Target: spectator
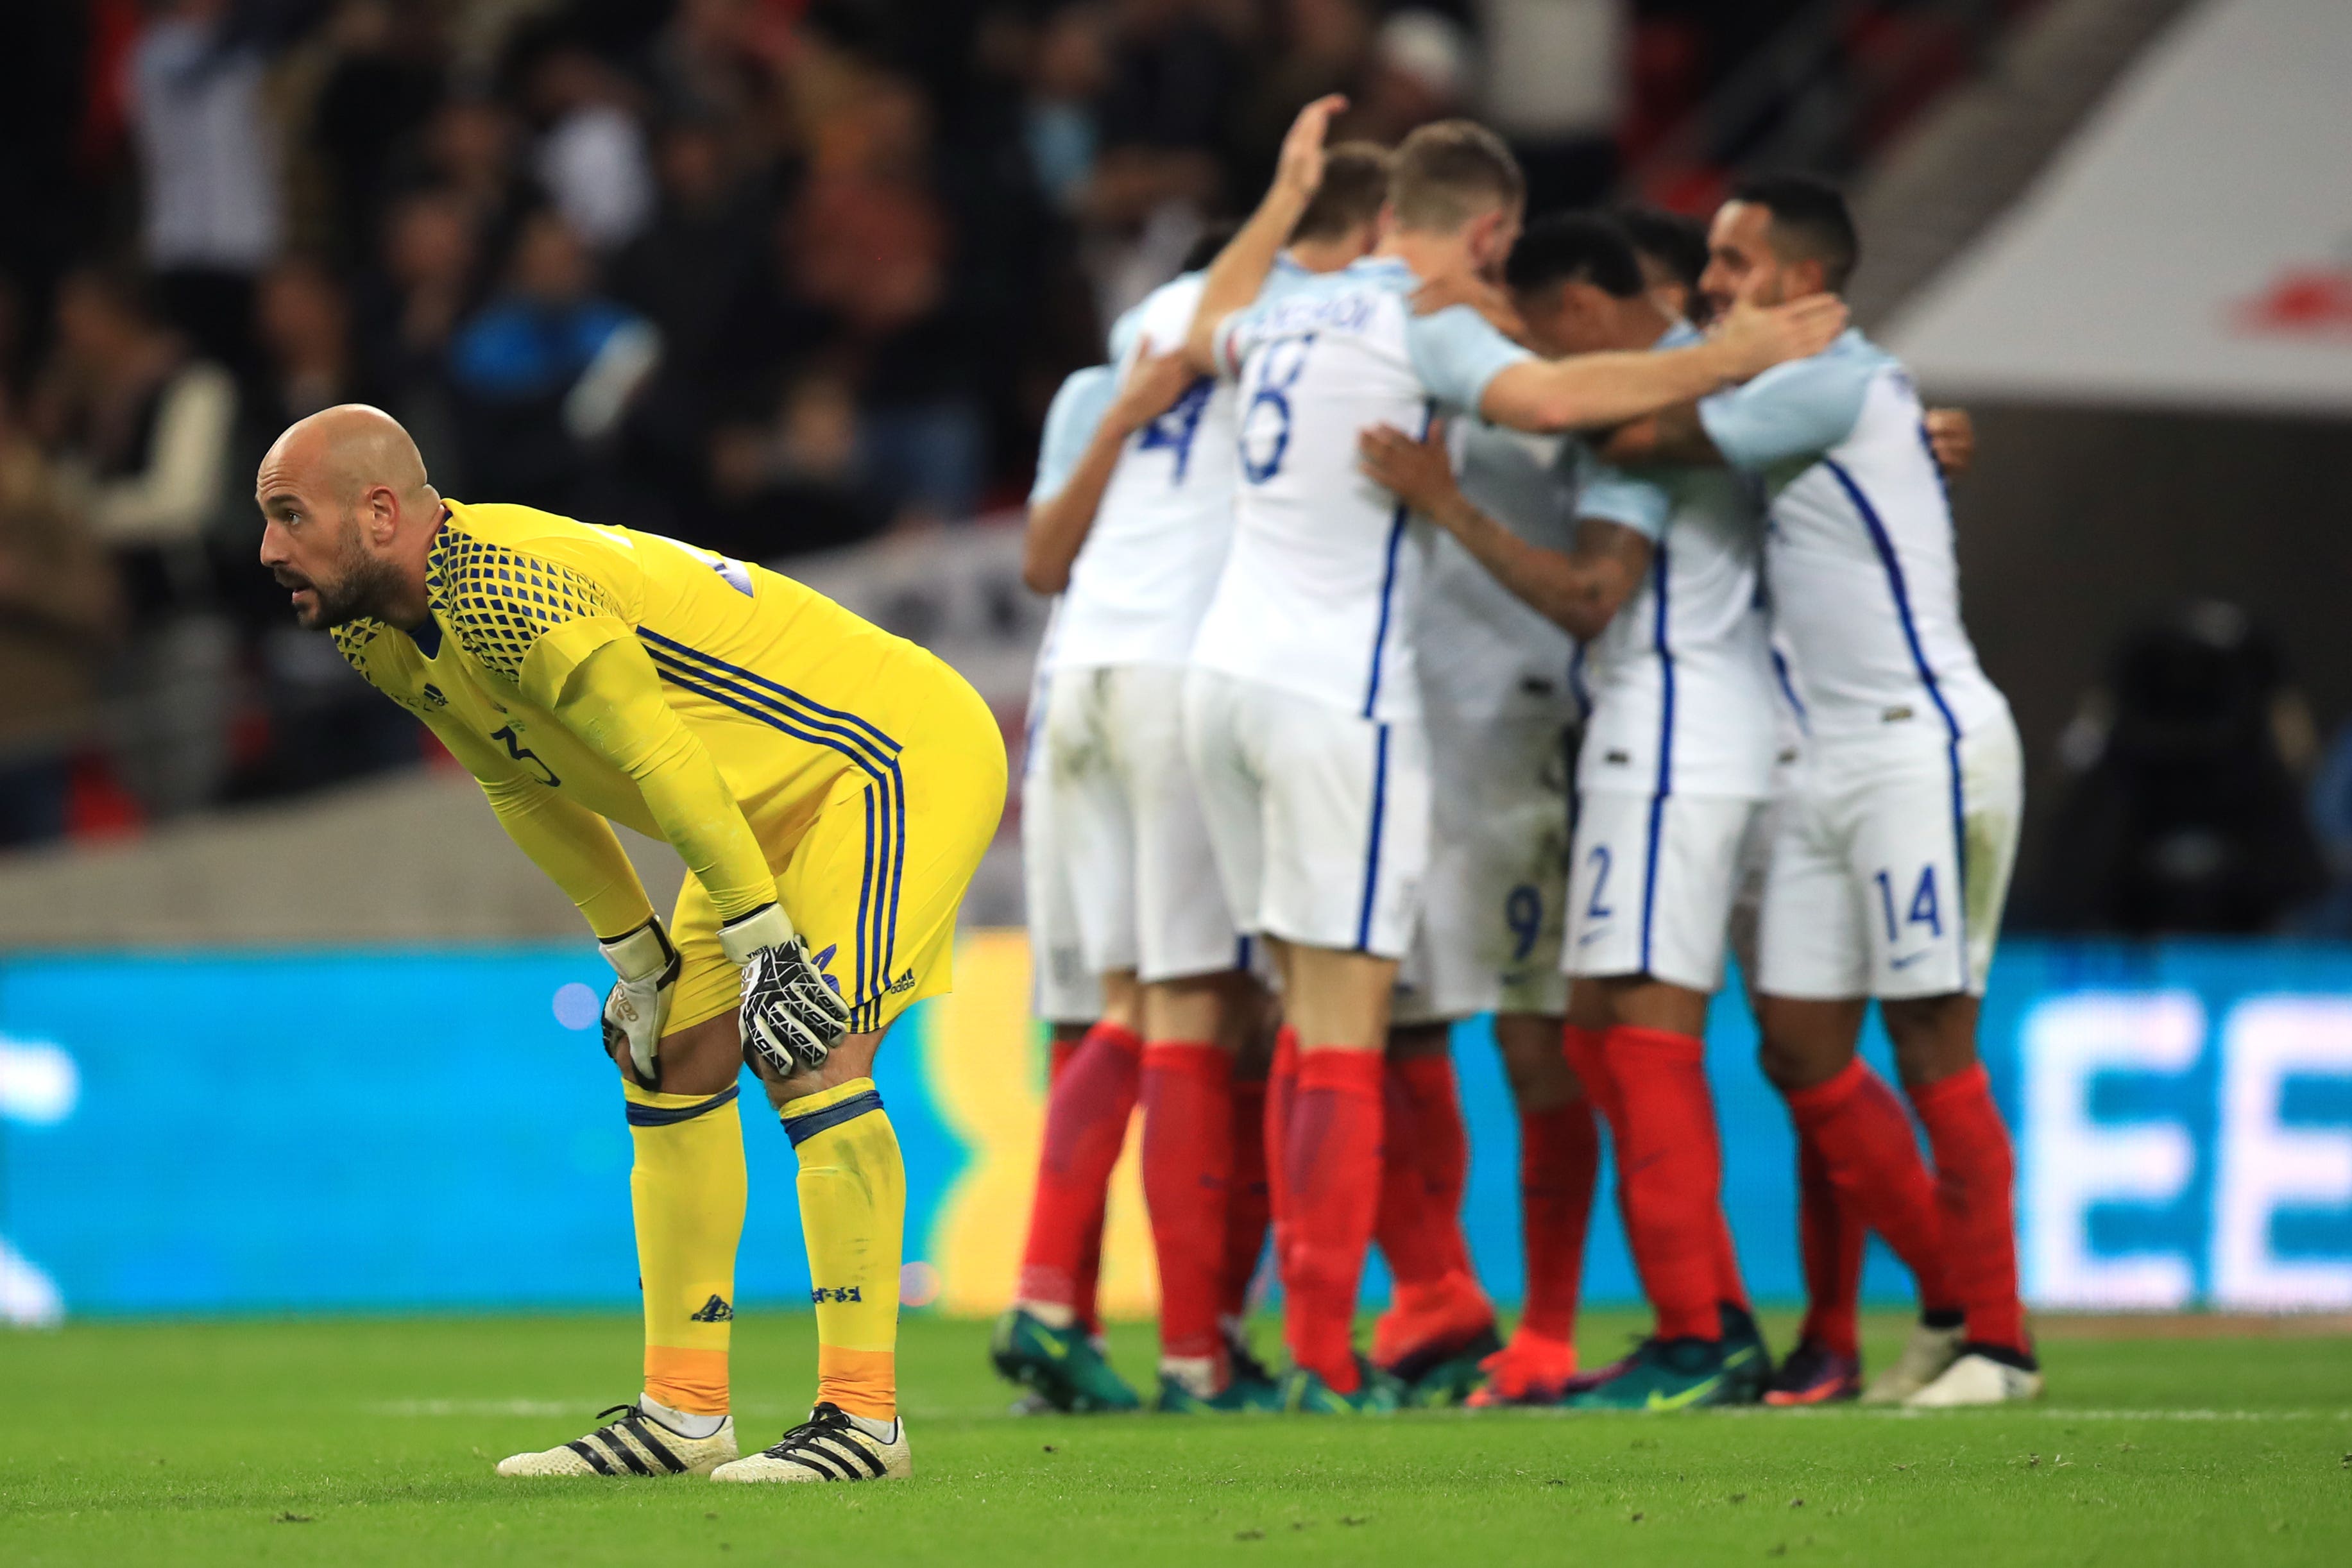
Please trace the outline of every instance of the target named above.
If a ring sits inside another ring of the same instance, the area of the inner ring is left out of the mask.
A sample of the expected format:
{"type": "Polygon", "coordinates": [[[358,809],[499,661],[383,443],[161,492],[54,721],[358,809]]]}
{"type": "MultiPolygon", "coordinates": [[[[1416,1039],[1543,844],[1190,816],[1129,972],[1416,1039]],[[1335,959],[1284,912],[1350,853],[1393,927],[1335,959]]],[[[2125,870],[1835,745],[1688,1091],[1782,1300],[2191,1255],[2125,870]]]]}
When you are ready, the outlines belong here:
{"type": "Polygon", "coordinates": [[[267,368],[257,403],[257,413],[272,436],[308,414],[341,402],[377,402],[381,395],[355,364],[348,304],[344,290],[331,271],[314,258],[293,258],[280,263],[262,280],[257,301],[257,321],[267,368]]]}
{"type": "MultiPolygon", "coordinates": [[[[1219,26],[1220,15],[1194,0],[1118,0],[1110,88],[1102,106],[1102,148],[1082,211],[1091,233],[1088,260],[1101,317],[1110,321],[1171,274],[1202,228],[1207,210],[1226,197],[1223,156],[1230,149],[1229,129],[1243,82],[1237,39],[1219,26]]],[[[1356,5],[1356,0],[1293,0],[1299,10],[1356,5]]]]}
{"type": "MultiPolygon", "coordinates": [[[[713,421],[730,401],[729,367],[740,351],[729,341],[742,326],[747,295],[760,287],[772,206],[763,182],[744,177],[734,166],[733,152],[719,126],[697,119],[670,124],[660,137],[658,161],[663,195],[656,223],[616,257],[608,275],[614,299],[649,320],[661,335],[663,356],[630,415],[627,436],[633,490],[630,509],[654,527],[671,526],[705,502],[704,449],[713,421]]],[[[764,385],[773,377],[751,375],[764,385]]]]}
{"type": "Polygon", "coordinates": [[[0,846],[14,847],[57,837],[66,832],[72,756],[94,738],[97,714],[97,679],[121,626],[121,605],[105,552],[87,531],[45,456],[16,417],[5,386],[0,386],[0,846]]]}
{"type": "Polygon", "coordinates": [[[908,185],[841,178],[818,181],[804,194],[791,226],[799,296],[830,312],[836,328],[824,353],[856,386],[863,410],[859,462],[866,488],[900,523],[967,517],[977,501],[984,461],[982,427],[971,391],[979,373],[972,329],[949,291],[945,226],[940,208],[925,191],[908,185]]]}
{"type": "Polygon", "coordinates": [[[616,424],[636,385],[659,357],[658,334],[648,322],[593,291],[589,261],[578,238],[559,214],[543,209],[525,220],[514,250],[508,288],[458,331],[449,353],[464,464],[469,480],[498,499],[566,511],[583,510],[589,478],[583,469],[596,445],[616,424]]]}
{"type": "Polygon", "coordinates": [[[1391,145],[1418,126],[1466,111],[1475,87],[1472,41],[1459,24],[1433,11],[1415,8],[1397,12],[1387,17],[1375,33],[1360,89],[1343,132],[1391,145]]]}
{"type": "Polygon", "coordinates": [[[2249,933],[2273,931],[2320,890],[2323,874],[2293,777],[2292,760],[2308,759],[2310,722],[2298,697],[2284,683],[2274,645],[2234,605],[2204,602],[2126,640],[2105,688],[2091,694],[2068,734],[2066,761],[2073,776],[2059,809],[2039,902],[2042,923],[2060,929],[2154,933],[2249,933]]]}
{"type": "Polygon", "coordinates": [[[1059,210],[1076,211],[1087,190],[1100,149],[1101,132],[1096,106],[1110,78],[1103,13],[1097,5],[1073,4],[1054,9],[1038,26],[1034,41],[1023,124],[1024,146],[1039,189],[1059,210]]]}
{"type": "Polygon", "coordinates": [[[262,100],[267,61],[258,45],[231,30],[229,0],[169,0],[136,45],[131,66],[132,112],[143,176],[142,244],[163,310],[206,355],[242,372],[252,365],[251,313],[254,278],[278,253],[282,227],[278,152],[262,100]]]}
{"type": "Polygon", "coordinates": [[[222,616],[205,531],[225,500],[225,479],[238,402],[234,381],[219,365],[190,356],[183,340],[158,321],[134,277],[85,268],[66,278],[58,290],[55,350],[37,405],[37,426],[58,454],[60,475],[82,507],[95,539],[110,549],[128,603],[132,635],[110,677],[116,760],[126,783],[152,816],[168,816],[212,802],[227,771],[227,737],[235,677],[235,636],[222,616]]]}
{"type": "Polygon", "coordinates": [[[61,282],[56,309],[55,353],[42,385],[37,424],[70,477],[85,488],[89,522],[97,538],[114,552],[136,619],[150,623],[170,611],[208,605],[213,595],[202,547],[203,530],[224,499],[226,457],[238,404],[235,384],[219,364],[191,357],[183,340],[158,321],[137,279],[121,272],[84,268],[61,282]]]}
{"type": "Polygon", "coordinates": [[[857,405],[848,386],[835,377],[815,373],[793,381],[766,424],[732,424],[719,430],[710,447],[711,533],[708,542],[737,555],[762,560],[836,547],[871,536],[882,527],[886,515],[860,486],[861,444],[857,405]]]}
{"type": "Polygon", "coordinates": [[[443,83],[434,55],[434,15],[428,8],[392,4],[392,0],[341,0],[328,31],[332,59],[318,90],[310,116],[311,141],[327,166],[331,204],[330,241],[340,264],[348,266],[371,254],[379,237],[401,150],[431,113],[442,96],[443,83]]]}
{"type": "Polygon", "coordinates": [[[1490,121],[1514,143],[1528,175],[1531,210],[1591,204],[1601,196],[1617,177],[1617,144],[1634,6],[1626,0],[1482,0],[1478,8],[1486,30],[1486,106],[1490,121]]]}
{"type": "Polygon", "coordinates": [[[478,246],[466,203],[446,187],[415,191],[395,204],[386,221],[377,266],[359,278],[354,287],[352,310],[356,342],[386,407],[409,427],[438,483],[457,493],[467,493],[447,380],[448,348],[457,328],[476,303],[478,246]]]}
{"type": "Polygon", "coordinates": [[[636,236],[652,214],[655,195],[643,132],[631,109],[626,89],[616,75],[585,48],[568,45],[554,49],[532,69],[530,98],[545,127],[535,152],[536,171],[555,206],[579,237],[598,252],[612,250],[636,236]]]}

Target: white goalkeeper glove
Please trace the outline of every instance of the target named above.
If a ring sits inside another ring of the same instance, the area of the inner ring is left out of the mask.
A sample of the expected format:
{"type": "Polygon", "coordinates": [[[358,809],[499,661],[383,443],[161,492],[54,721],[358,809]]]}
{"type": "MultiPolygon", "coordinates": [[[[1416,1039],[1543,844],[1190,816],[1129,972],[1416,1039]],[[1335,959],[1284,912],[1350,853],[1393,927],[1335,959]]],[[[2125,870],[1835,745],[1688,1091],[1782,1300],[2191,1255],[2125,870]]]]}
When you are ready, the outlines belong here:
{"type": "Polygon", "coordinates": [[[599,940],[600,949],[619,977],[606,996],[603,1015],[603,1032],[608,1052],[615,1052],[625,1042],[638,1078],[648,1086],[656,1082],[656,1058],[676,983],[681,973],[681,960],[657,916],[614,940],[599,940]]]}
{"type": "Polygon", "coordinates": [[[771,903],[720,927],[719,937],[728,957],[741,968],[742,983],[740,1021],[743,1041],[780,1079],[818,1068],[846,1032],[849,1011],[834,981],[817,968],[804,940],[794,932],[780,905],[771,903]]]}

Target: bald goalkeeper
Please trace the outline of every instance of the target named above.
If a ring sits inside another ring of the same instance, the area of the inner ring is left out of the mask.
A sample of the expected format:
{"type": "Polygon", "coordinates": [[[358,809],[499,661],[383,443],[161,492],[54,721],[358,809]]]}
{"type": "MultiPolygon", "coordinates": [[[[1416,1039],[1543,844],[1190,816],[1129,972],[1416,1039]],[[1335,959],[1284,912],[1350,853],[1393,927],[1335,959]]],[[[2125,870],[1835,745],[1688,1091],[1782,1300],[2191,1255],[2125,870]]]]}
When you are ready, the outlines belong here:
{"type": "Polygon", "coordinates": [[[869,1073],[884,1029],[912,1002],[948,990],[956,909],[1002,814],[1007,765],[996,721],[971,688],[939,659],[779,574],[661,537],[506,505],[467,505],[437,495],[405,430],[379,410],[346,405],[308,417],[281,435],[259,466],[256,496],[266,521],[260,553],[306,627],[330,627],[344,658],[376,688],[421,719],[476,778],[509,835],[576,903],[618,975],[604,1005],[604,1041],[617,1066],[635,1154],[631,1184],[646,1324],[643,1394],[578,1440],[500,1462],[507,1476],[699,1474],[742,1482],[898,1479],[910,1473],[894,1363],[905,1188],[900,1151],[869,1073]],[[740,1458],[729,1406],[728,1345],[747,1182],[736,1093],[745,1060],[758,1071],[793,1144],[817,1326],[817,1397],[810,1416],[764,1452],[740,1458]],[[614,821],[669,841],[690,872],[666,928],[613,831],[614,821]]]}

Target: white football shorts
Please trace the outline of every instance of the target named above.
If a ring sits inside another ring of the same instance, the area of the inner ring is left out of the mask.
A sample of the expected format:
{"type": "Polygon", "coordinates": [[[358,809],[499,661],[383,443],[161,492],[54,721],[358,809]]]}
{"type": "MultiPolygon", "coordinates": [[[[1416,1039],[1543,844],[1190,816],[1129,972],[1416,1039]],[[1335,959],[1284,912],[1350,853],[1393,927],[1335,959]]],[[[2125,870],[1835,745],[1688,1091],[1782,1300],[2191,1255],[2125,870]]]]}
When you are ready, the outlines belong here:
{"type": "Polygon", "coordinates": [[[1426,739],[1417,721],[1381,721],[1242,678],[1197,668],[1188,674],[1184,705],[1185,737],[1218,874],[1243,929],[1306,945],[1401,959],[1412,942],[1429,854],[1431,791],[1426,739]]]}
{"type": "Polygon", "coordinates": [[[1427,716],[1433,785],[1432,842],[1421,924],[1401,972],[1392,1018],[1400,1026],[1452,1021],[1496,1012],[1559,1016],[1565,1012],[1567,982],[1561,969],[1570,830],[1570,798],[1575,738],[1573,722],[1558,716],[1515,714],[1472,723],[1433,708],[1427,716]]]}
{"type": "Polygon", "coordinates": [[[2022,808],[2022,752],[2013,723],[2002,713],[1952,743],[1815,741],[1811,743],[1774,843],[1760,919],[1760,988],[1769,994],[1801,999],[1904,998],[1984,992],[2013,866],[2022,808]]]}
{"type": "Polygon", "coordinates": [[[1053,1024],[1091,1024],[1100,1016],[1102,1002],[1099,980],[1085,961],[1063,848],[1057,837],[1056,788],[1043,754],[1043,714],[1034,716],[1029,743],[1034,752],[1025,759],[1020,800],[1024,890],[1033,975],[1033,1016],[1053,1024]]]}
{"type": "Polygon", "coordinates": [[[1580,798],[1569,894],[1566,973],[1572,977],[1613,977],[1640,974],[1709,994],[1720,986],[1742,845],[1764,803],[1748,797],[1587,791],[1580,798]]]}
{"type": "Polygon", "coordinates": [[[1055,793],[1055,828],[1086,963],[1090,973],[1133,969],[1146,984],[1216,973],[1237,966],[1241,942],[1218,876],[1182,740],[1183,670],[1171,667],[1128,665],[1057,671],[1047,699],[1044,743],[1055,793]]]}
{"type": "Polygon", "coordinates": [[[1756,990],[1759,962],[1759,937],[1764,890],[1775,842],[1801,753],[1793,744],[1783,747],[1775,763],[1770,795],[1752,819],[1740,845],[1727,935],[1731,954],[1739,966],[1744,985],[1751,994],[1756,990]]]}

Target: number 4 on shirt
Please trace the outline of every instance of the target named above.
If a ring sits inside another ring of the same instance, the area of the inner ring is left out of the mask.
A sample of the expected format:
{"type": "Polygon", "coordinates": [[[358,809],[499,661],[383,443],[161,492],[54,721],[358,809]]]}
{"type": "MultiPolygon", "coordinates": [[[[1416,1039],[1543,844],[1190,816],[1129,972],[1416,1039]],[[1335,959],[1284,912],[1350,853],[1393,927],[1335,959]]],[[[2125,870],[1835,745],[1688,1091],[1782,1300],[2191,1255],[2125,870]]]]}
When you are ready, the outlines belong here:
{"type": "Polygon", "coordinates": [[[1191,451],[1203,411],[1215,384],[1212,377],[1198,377],[1172,406],[1144,426],[1139,434],[1137,451],[1166,449],[1174,452],[1171,487],[1180,487],[1185,482],[1191,451]]]}

